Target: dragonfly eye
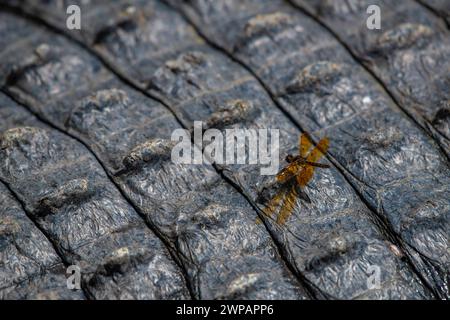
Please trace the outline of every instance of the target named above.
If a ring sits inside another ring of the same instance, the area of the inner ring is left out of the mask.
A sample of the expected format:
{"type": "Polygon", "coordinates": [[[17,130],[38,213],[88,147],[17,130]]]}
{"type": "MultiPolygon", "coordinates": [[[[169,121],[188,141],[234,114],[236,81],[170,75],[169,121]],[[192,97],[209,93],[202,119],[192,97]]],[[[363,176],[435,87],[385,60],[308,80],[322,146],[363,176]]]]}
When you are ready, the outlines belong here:
{"type": "Polygon", "coordinates": [[[294,157],[290,154],[288,154],[285,159],[286,161],[286,162],[290,163],[294,161],[294,157]]]}

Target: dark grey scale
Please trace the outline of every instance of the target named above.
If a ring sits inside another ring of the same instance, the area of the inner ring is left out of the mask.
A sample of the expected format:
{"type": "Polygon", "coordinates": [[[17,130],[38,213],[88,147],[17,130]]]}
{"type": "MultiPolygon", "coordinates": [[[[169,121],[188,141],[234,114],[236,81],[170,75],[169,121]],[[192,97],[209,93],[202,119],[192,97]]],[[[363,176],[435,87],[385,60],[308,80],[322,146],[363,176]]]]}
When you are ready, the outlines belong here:
{"type": "MultiPolygon", "coordinates": [[[[261,5],[261,1],[222,1],[217,3],[211,8],[206,5],[198,4],[194,1],[187,4],[175,4],[182,6],[187,14],[201,22],[199,25],[208,25],[208,28],[200,28],[204,32],[210,32],[220,38],[219,44],[231,52],[237,57],[241,59],[253,54],[252,59],[247,59],[248,66],[255,61],[254,66],[251,66],[252,70],[256,65],[259,69],[261,61],[269,60],[267,66],[263,64],[261,73],[254,70],[264,81],[263,74],[269,74],[268,79],[274,78],[279,80],[273,81],[269,87],[275,92],[285,99],[289,98],[289,95],[298,94],[305,96],[305,92],[294,92],[299,91],[313,92],[316,96],[323,97],[332,95],[331,99],[327,100],[328,106],[334,105],[333,99],[339,104],[338,117],[346,121],[356,117],[358,112],[362,112],[360,116],[364,116],[365,109],[369,114],[372,107],[376,111],[385,111],[385,105],[393,104],[385,97],[384,99],[380,98],[383,94],[376,93],[380,96],[376,101],[372,101],[364,96],[359,104],[359,109],[353,110],[355,107],[348,103],[343,103],[342,98],[343,96],[353,102],[351,96],[352,92],[339,92],[343,95],[334,97],[333,92],[333,87],[336,81],[342,78],[341,72],[345,73],[345,65],[353,66],[354,62],[336,42],[330,36],[325,33],[315,24],[301,15],[307,35],[301,36],[301,40],[293,44],[289,43],[289,39],[293,36],[300,37],[296,34],[302,32],[302,28],[298,27],[296,18],[292,19],[292,8],[283,7],[276,1],[270,1],[261,5]],[[277,65],[277,60],[278,54],[274,43],[278,44],[278,49],[283,51],[283,57],[288,63],[277,65]],[[340,64],[336,69],[334,65],[336,61],[330,61],[330,50],[333,54],[333,58],[340,64]],[[251,44],[247,46],[246,42],[241,40],[249,35],[251,44]],[[259,53],[251,53],[251,48],[256,48],[259,53]],[[299,62],[299,56],[309,57],[299,62]],[[288,95],[283,90],[288,87],[289,94],[288,95]],[[243,52],[238,57],[239,49],[243,52]],[[300,50],[301,54],[297,54],[296,50],[300,50]],[[303,43],[312,44],[309,47],[303,43]],[[296,47],[299,43],[304,46],[296,47]],[[292,64],[299,68],[292,68],[292,64]],[[314,80],[318,77],[319,81],[314,80]],[[292,56],[288,55],[292,52],[292,56]]],[[[174,92],[180,97],[180,93],[192,92],[192,96],[199,95],[195,90],[200,91],[205,88],[209,89],[220,86],[215,83],[223,84],[218,80],[212,81],[206,85],[200,82],[195,76],[194,67],[198,66],[202,67],[202,59],[197,59],[193,52],[198,52],[207,47],[202,46],[202,40],[192,32],[192,29],[187,25],[183,23],[178,27],[159,30],[153,27],[158,25],[157,14],[151,19],[143,20],[143,25],[134,22],[135,27],[131,29],[130,24],[115,23],[118,27],[116,31],[112,28],[106,30],[108,32],[100,32],[109,35],[105,37],[98,37],[95,41],[94,49],[104,57],[111,62],[114,68],[126,75],[128,74],[130,79],[136,80],[136,73],[133,73],[133,65],[135,64],[140,67],[134,69],[151,73],[160,64],[162,68],[158,75],[159,81],[149,81],[148,74],[138,79],[135,84],[142,88],[146,88],[155,95],[162,91],[167,90],[168,84],[161,80],[170,71],[178,77],[184,77],[187,84],[174,86],[174,89],[158,96],[167,99],[174,99],[178,97],[174,92]],[[163,35],[158,40],[156,44],[148,41],[141,31],[146,30],[145,28],[153,22],[151,30],[155,34],[159,33],[163,35]],[[145,58],[142,50],[136,50],[130,44],[131,38],[140,47],[148,49],[145,53],[145,58]],[[162,66],[166,56],[171,58],[169,63],[163,67],[162,66]],[[178,43],[174,48],[173,43],[178,43]],[[180,39],[187,39],[185,42],[180,39]],[[122,44],[117,47],[117,43],[122,44]],[[166,45],[161,46],[162,42],[166,45]],[[176,35],[170,35],[176,32],[176,35]],[[166,44],[167,41],[172,43],[166,44]],[[184,49],[187,54],[184,54],[184,49]]],[[[366,136],[356,137],[362,143],[376,144],[374,146],[370,145],[367,149],[371,152],[384,148],[390,144],[385,142],[391,139],[395,142],[399,136],[394,133],[391,137],[392,130],[388,130],[386,136],[377,132],[381,124],[378,123],[373,125],[375,134],[375,138],[366,136]]],[[[213,121],[217,126],[216,116],[225,113],[236,99],[223,100],[215,104],[214,97],[206,103],[201,102],[201,106],[207,110],[212,109],[211,116],[213,121]],[[218,110],[214,110],[214,106],[218,106],[218,110]]],[[[333,122],[334,112],[333,108],[327,108],[323,115],[319,114],[310,116],[306,111],[305,113],[307,117],[317,120],[315,125],[317,131],[325,122],[331,125],[339,123],[333,122]]],[[[445,200],[447,190],[444,189],[442,194],[438,189],[434,194],[444,198],[438,198],[429,205],[426,203],[422,206],[418,200],[414,206],[417,212],[422,212],[422,208],[429,210],[428,208],[434,208],[433,203],[437,202],[439,207],[440,203],[444,203],[442,208],[446,209],[445,200]]],[[[410,239],[419,248],[427,242],[419,239],[422,236],[416,231],[407,230],[401,234],[410,239]]],[[[433,231],[432,225],[436,225],[441,216],[434,220],[432,213],[427,216],[430,218],[431,223],[421,224],[425,229],[428,228],[437,240],[442,229],[437,228],[437,231],[433,231]]],[[[148,7],[154,10],[153,5],[157,8],[155,12],[164,13],[164,17],[170,17],[170,12],[165,8],[151,2],[148,7]]],[[[440,241],[436,245],[433,241],[434,252],[437,257],[442,250],[444,242],[440,241]]],[[[383,203],[383,208],[390,207],[392,211],[398,205],[393,197],[388,204],[383,203]]],[[[411,186],[408,184],[403,185],[405,193],[413,199],[414,190],[407,187],[411,186]]],[[[414,215],[405,219],[404,225],[411,227],[414,223],[414,215]]],[[[445,112],[438,112],[435,123],[442,123],[441,119],[445,119],[445,112]]],[[[100,5],[95,9],[99,12],[108,11],[107,6],[100,5]]],[[[182,119],[189,117],[188,112],[179,113],[177,111],[177,116],[182,119]]],[[[240,179],[238,174],[233,173],[233,177],[242,185],[246,179],[240,179]]],[[[369,87],[377,92],[376,87],[373,83],[373,79],[369,79],[369,87]]],[[[231,122],[227,122],[225,126],[236,122],[240,117],[234,117],[231,122]]],[[[137,12],[131,7],[125,8],[128,13],[137,12]]],[[[388,188],[388,192],[395,195],[396,188],[388,188]]],[[[418,269],[425,270],[434,266],[426,265],[418,269]]],[[[330,259],[311,259],[311,261],[330,261],[330,259]]],[[[177,16],[173,16],[169,21],[178,21],[177,16]]],[[[360,76],[364,80],[358,79],[363,85],[365,80],[366,76],[360,76]]],[[[250,105],[255,105],[247,100],[240,99],[250,105]]],[[[421,184],[413,186],[420,191],[421,184]]],[[[197,112],[194,108],[189,108],[189,112],[197,112]]],[[[211,74],[207,79],[217,79],[211,74]]],[[[50,8],[51,9],[43,12],[48,14],[51,10],[58,11],[50,8]]],[[[291,147],[295,145],[294,140],[289,144],[291,147]]],[[[391,50],[388,44],[384,50],[391,50]]],[[[408,252],[414,256],[415,250],[408,252]]],[[[137,17],[130,20],[140,21],[137,17]]],[[[58,23],[63,26],[62,18],[58,23]]],[[[395,120],[399,118],[397,115],[393,115],[395,120]]],[[[423,181],[430,181],[425,176],[423,181]]],[[[401,31],[400,35],[402,40],[404,38],[401,31]]],[[[355,96],[356,101],[361,98],[355,96]]],[[[308,121],[307,124],[310,124],[314,121],[308,121]]],[[[331,254],[330,256],[334,257],[339,256],[331,254]]],[[[430,145],[429,140],[425,145],[430,145]]],[[[244,188],[245,191],[251,194],[248,190],[244,188]]],[[[420,264],[420,259],[415,262],[420,264]]],[[[439,105],[445,105],[445,101],[439,105]]],[[[96,33],[89,30],[86,32],[96,33]]],[[[209,93],[207,89],[205,96],[209,93]]],[[[121,21],[118,16],[117,21],[121,21]]],[[[219,60],[215,59],[215,64],[219,60]]],[[[199,118],[192,116],[193,119],[199,118]]],[[[230,170],[232,173],[237,171],[230,170]]],[[[370,198],[374,197],[371,193],[370,198]]],[[[324,13],[328,10],[322,10],[324,13]]],[[[177,26],[178,22],[173,24],[177,26]]],[[[398,250],[392,250],[394,253],[398,250]]],[[[136,10],[141,11],[147,12],[144,10],[136,10]]],[[[401,227],[400,230],[406,229],[401,227]]],[[[328,5],[332,5],[331,1],[328,5]]],[[[410,30],[406,27],[406,31],[410,30]]],[[[432,152],[436,152],[435,148],[432,152]]],[[[346,9],[343,11],[350,11],[346,9]]],[[[101,28],[98,30],[105,30],[101,28]]],[[[317,132],[321,134],[324,132],[317,132]]]]}
{"type": "MultiPolygon", "coordinates": [[[[446,106],[450,98],[450,63],[448,57],[450,53],[450,33],[444,22],[417,2],[404,0],[394,2],[385,0],[349,2],[342,0],[335,1],[317,0],[312,1],[292,0],[294,4],[309,12],[320,21],[330,28],[364,65],[380,79],[385,87],[395,98],[403,110],[407,113],[438,142],[445,153],[450,156],[450,143],[449,118],[441,115],[448,113],[446,106]],[[369,30],[366,26],[366,10],[369,5],[378,5],[381,13],[381,30],[369,30]]],[[[424,0],[423,3],[435,8],[448,16],[449,1],[428,1],[424,0]]]]}
{"type": "MultiPolygon", "coordinates": [[[[297,149],[299,131],[275,106],[256,80],[240,66],[208,46],[181,17],[158,2],[149,1],[144,8],[140,2],[133,2],[137,12],[144,12],[145,19],[134,19],[134,28],[115,22],[116,29],[101,28],[85,30],[83,34],[104,34],[93,42],[85,41],[117,71],[128,78],[138,87],[163,100],[175,113],[185,127],[190,128],[194,120],[204,120],[211,125],[226,128],[238,127],[253,128],[281,128],[281,154],[294,153],[297,149]],[[162,21],[171,21],[171,28],[154,28],[162,25],[162,21]],[[219,121],[222,115],[226,121],[219,121]]],[[[299,274],[303,275],[317,296],[345,298],[380,297],[405,298],[431,297],[402,258],[402,251],[384,237],[374,222],[372,215],[337,169],[329,170],[317,170],[315,178],[306,190],[312,199],[311,203],[300,203],[286,226],[279,226],[271,218],[265,221],[272,234],[276,238],[289,262],[299,274]],[[379,265],[382,271],[382,288],[367,290],[368,267],[372,265],[379,265]],[[335,283],[346,283],[341,286],[335,283]]],[[[301,31],[292,10],[282,9],[280,13],[270,14],[280,6],[277,1],[222,1],[212,9],[193,2],[183,6],[188,12],[199,14],[210,24],[204,30],[217,35],[225,24],[227,32],[219,33],[229,38],[224,42],[231,52],[256,59],[254,65],[264,67],[260,62],[269,59],[272,63],[276,63],[277,49],[273,46],[259,47],[258,40],[263,37],[263,43],[278,43],[279,50],[297,50],[304,60],[320,57],[326,69],[313,67],[310,71],[311,75],[299,82],[295,80],[297,64],[290,61],[302,61],[293,54],[286,66],[275,78],[289,80],[293,90],[304,90],[329,95],[333,86],[323,87],[322,83],[337,81],[333,65],[327,65],[329,45],[324,39],[330,43],[335,55],[341,57],[341,63],[352,64],[352,59],[323,32],[312,21],[305,19],[304,30],[308,30],[302,41],[315,40],[316,51],[299,50],[304,44],[289,43],[288,39],[301,31]],[[317,73],[326,77],[316,83],[314,77],[317,73]],[[244,40],[247,33],[253,39],[248,45],[244,40]],[[284,28],[288,29],[283,37],[276,37],[284,28]],[[222,8],[227,15],[214,8],[222,8]]],[[[271,179],[260,175],[260,166],[228,165],[223,168],[225,175],[241,188],[254,205],[263,208],[265,202],[258,202],[260,194],[270,185],[271,179]]],[[[154,140],[137,144],[138,150],[123,152],[123,156],[108,150],[104,157],[117,156],[116,165],[118,176],[128,176],[120,168],[121,163],[140,164],[145,156],[158,142],[154,140]]],[[[53,7],[42,7],[45,17],[58,10],[53,7]]],[[[342,106],[343,114],[354,112],[350,106],[342,106]]],[[[90,127],[77,120],[77,130],[90,127]]],[[[192,229],[186,229],[182,244],[187,235],[194,236],[192,229]]],[[[107,6],[98,5],[95,10],[105,12],[107,6]]],[[[63,29],[63,19],[55,24],[63,29]]],[[[102,146],[115,146],[110,141],[102,146]]],[[[182,185],[181,193],[190,185],[182,185]]],[[[166,206],[174,206],[169,202],[162,202],[166,206]]],[[[139,183],[132,190],[139,191],[139,183]]],[[[113,20],[120,21],[120,14],[113,20]]],[[[140,194],[140,199],[145,198],[146,194],[140,194]]],[[[142,170],[151,168],[136,166],[142,170]]],[[[271,70],[270,64],[265,68],[271,70]]],[[[133,174],[139,176],[139,171],[133,174]]]]}
{"type": "MultiPolygon", "coordinates": [[[[180,127],[171,113],[160,104],[125,86],[80,47],[30,24],[30,31],[39,34],[39,40],[48,44],[48,56],[57,56],[57,60],[48,60],[31,68],[20,68],[21,63],[35,57],[37,43],[24,43],[13,65],[18,65],[14,83],[6,81],[6,91],[55,126],[83,141],[101,161],[116,184],[156,231],[167,243],[185,272],[187,280],[195,298],[278,299],[303,299],[309,296],[285,265],[264,226],[256,223],[257,214],[244,197],[222,179],[211,165],[178,165],[171,162],[171,133],[180,127]],[[79,61],[82,69],[69,67],[57,61],[79,61]],[[63,87],[55,79],[68,78],[63,87]]],[[[98,217],[100,226],[84,221],[87,208],[96,204],[100,211],[97,215],[109,213],[107,200],[120,202],[120,195],[111,193],[104,180],[96,177],[101,173],[86,167],[91,163],[78,154],[79,149],[69,146],[62,135],[56,135],[51,141],[59,148],[64,148],[64,152],[49,151],[53,156],[51,161],[68,162],[72,156],[81,170],[73,164],[66,167],[58,174],[52,173],[52,186],[46,193],[34,200],[31,210],[36,218],[52,222],[51,232],[67,232],[67,228],[78,228],[74,234],[88,236],[98,229],[107,228],[105,236],[99,240],[104,247],[92,247],[78,242],[66,254],[73,259],[81,255],[84,268],[89,268],[90,275],[86,280],[87,287],[98,298],[110,298],[116,294],[120,298],[185,298],[182,284],[170,272],[175,271],[156,260],[167,263],[163,254],[157,255],[136,244],[141,243],[160,249],[154,240],[146,239],[149,235],[126,220],[107,226],[105,221],[98,217]],[[141,286],[152,286],[156,282],[168,290],[180,289],[170,296],[152,295],[152,290],[144,290],[141,286]],[[77,221],[63,228],[70,222],[58,216],[79,216],[77,221]],[[110,280],[122,275],[118,282],[125,287],[121,292],[110,280]],[[158,270],[150,270],[146,273],[144,268],[150,260],[158,270]],[[121,248],[110,248],[117,242],[123,243],[121,248]],[[102,264],[94,264],[98,259],[102,259],[102,264]]],[[[44,188],[37,180],[17,188],[33,188],[27,197],[44,188]]],[[[14,23],[13,15],[4,14],[9,23],[14,23]]],[[[40,131],[30,137],[46,135],[40,131]]],[[[58,233],[52,236],[59,239],[63,235],[58,233]]],[[[249,109],[242,106],[244,115],[249,109]]],[[[10,179],[17,184],[17,179],[10,179]]]]}
{"type": "MultiPolygon", "coordinates": [[[[260,5],[260,10],[255,10],[255,1],[248,0],[248,17],[241,2],[239,15],[247,17],[232,20],[216,18],[211,25],[211,16],[220,15],[215,6],[201,1],[193,1],[183,4],[173,1],[168,1],[185,14],[204,36],[245,65],[261,80],[281,107],[289,114],[302,129],[313,132],[316,138],[327,136],[331,139],[330,155],[332,160],[344,173],[372,210],[385,220],[386,227],[402,244],[408,255],[429,285],[440,295],[446,296],[448,285],[447,273],[448,259],[446,236],[448,225],[441,222],[448,220],[449,208],[448,198],[450,173],[447,160],[438,147],[414,122],[408,119],[370,75],[359,66],[333,36],[312,20],[286,4],[279,2],[277,8],[260,5]],[[411,212],[403,202],[427,211],[427,217],[424,221],[415,211],[411,212]],[[413,197],[419,188],[422,192],[421,197],[413,197]],[[436,206],[423,206],[423,200],[436,206]],[[411,221],[421,222],[417,228],[411,221]]],[[[425,25],[426,16],[418,21],[425,26],[416,28],[406,24],[392,31],[379,32],[376,38],[379,44],[377,54],[389,55],[399,49],[408,48],[418,40],[422,46],[427,46],[427,37],[434,37],[438,32],[430,32],[431,28],[425,25]]],[[[336,1],[323,1],[319,11],[326,15],[334,8],[342,14],[331,29],[350,31],[357,24],[353,21],[346,27],[344,15],[361,9],[365,5],[358,3],[349,8],[341,8],[336,1]]],[[[445,112],[440,112],[435,122],[444,127],[445,112]]],[[[443,54],[445,46],[435,43],[442,48],[433,52],[443,54]]],[[[237,1],[225,1],[230,9],[237,1]]],[[[408,72],[409,64],[397,70],[408,72]]],[[[447,74],[435,81],[446,81],[447,74]]],[[[429,91],[420,89],[421,95],[429,91]]],[[[425,79],[421,84],[429,83],[425,79]]],[[[395,86],[389,83],[388,88],[395,86]]]]}
{"type": "MultiPolygon", "coordinates": [[[[1,94],[1,111],[5,116],[1,122],[0,180],[5,182],[22,202],[27,213],[36,225],[42,230],[58,251],[66,265],[79,265],[82,276],[82,287],[89,298],[100,299],[184,299],[189,298],[183,275],[160,240],[155,236],[107,178],[103,170],[94,157],[78,142],[44,125],[26,110],[1,94]]],[[[50,299],[81,298],[83,294],[67,289],[66,270],[54,252],[48,252],[50,244],[38,231],[31,228],[23,219],[13,225],[12,214],[6,211],[5,218],[9,226],[16,226],[17,236],[5,238],[5,245],[8,239],[16,239],[16,247],[22,251],[1,262],[8,268],[20,267],[20,273],[13,278],[14,290],[5,289],[5,298],[50,299]],[[30,234],[21,236],[22,231],[30,230],[30,234]],[[30,260],[27,267],[23,254],[30,260]],[[32,275],[32,267],[39,269],[32,275]]]]}
{"type": "Polygon", "coordinates": [[[37,127],[47,128],[49,127],[40,121],[32,114],[24,108],[17,105],[11,98],[4,94],[0,92],[0,133],[13,128],[23,126],[30,126],[37,127]]]}
{"type": "Polygon", "coordinates": [[[5,300],[30,299],[57,299],[72,300],[85,299],[83,292],[67,289],[66,268],[49,241],[27,216],[20,204],[3,183],[0,183],[0,224],[0,254],[2,258],[0,262],[0,299],[5,300]]]}
{"type": "Polygon", "coordinates": [[[174,143],[170,139],[171,132],[180,127],[173,116],[160,105],[131,90],[113,89],[98,92],[82,101],[70,116],[69,129],[79,134],[111,169],[117,182],[146,216],[148,220],[173,247],[178,253],[198,298],[301,298],[300,292],[296,287],[292,278],[283,267],[270,239],[263,226],[255,223],[257,216],[245,199],[224,182],[211,166],[174,164],[171,160],[171,151],[174,143]]]}
{"type": "MultiPolygon", "coordinates": [[[[0,265],[0,299],[86,299],[82,291],[67,290],[66,269],[62,261],[47,238],[27,216],[20,203],[11,193],[4,184],[0,183],[0,230],[0,254],[2,258],[0,265]]],[[[36,126],[47,127],[31,114],[11,101],[6,95],[0,93],[0,132],[20,126],[36,126]]]]}
{"type": "Polygon", "coordinates": [[[450,27],[450,3],[446,0],[416,0],[420,3],[426,7],[430,9],[436,14],[444,19],[449,27],[450,27]]]}

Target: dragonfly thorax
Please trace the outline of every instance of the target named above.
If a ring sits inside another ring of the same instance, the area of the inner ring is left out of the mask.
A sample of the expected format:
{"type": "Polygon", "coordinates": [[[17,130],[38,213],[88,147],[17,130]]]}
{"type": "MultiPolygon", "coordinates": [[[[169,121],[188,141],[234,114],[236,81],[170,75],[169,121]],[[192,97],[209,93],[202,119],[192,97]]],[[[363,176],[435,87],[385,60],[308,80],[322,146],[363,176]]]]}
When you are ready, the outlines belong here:
{"type": "Polygon", "coordinates": [[[301,163],[305,163],[306,159],[299,155],[294,156],[290,154],[288,154],[285,159],[287,163],[295,163],[293,162],[301,163]]]}
{"type": "Polygon", "coordinates": [[[299,155],[294,156],[290,154],[288,154],[285,159],[287,163],[293,163],[295,162],[299,164],[304,164],[306,163],[306,159],[299,155]]]}

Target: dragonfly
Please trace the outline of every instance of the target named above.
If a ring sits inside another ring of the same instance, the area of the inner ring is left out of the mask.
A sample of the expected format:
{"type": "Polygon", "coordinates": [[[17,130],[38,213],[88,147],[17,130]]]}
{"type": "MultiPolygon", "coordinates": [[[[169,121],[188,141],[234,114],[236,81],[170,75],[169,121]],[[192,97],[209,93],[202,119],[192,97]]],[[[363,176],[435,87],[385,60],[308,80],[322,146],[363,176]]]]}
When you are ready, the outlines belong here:
{"type": "Polygon", "coordinates": [[[323,138],[314,146],[310,135],[306,132],[301,134],[299,141],[299,155],[295,155],[288,154],[285,161],[289,164],[281,170],[276,176],[277,182],[282,184],[280,191],[273,197],[263,211],[265,215],[271,217],[279,208],[279,213],[276,220],[278,224],[284,224],[294,210],[297,198],[299,199],[301,190],[309,183],[313,176],[315,168],[330,168],[328,164],[323,164],[318,162],[324,155],[327,151],[329,146],[329,139],[326,137],[323,138]]]}

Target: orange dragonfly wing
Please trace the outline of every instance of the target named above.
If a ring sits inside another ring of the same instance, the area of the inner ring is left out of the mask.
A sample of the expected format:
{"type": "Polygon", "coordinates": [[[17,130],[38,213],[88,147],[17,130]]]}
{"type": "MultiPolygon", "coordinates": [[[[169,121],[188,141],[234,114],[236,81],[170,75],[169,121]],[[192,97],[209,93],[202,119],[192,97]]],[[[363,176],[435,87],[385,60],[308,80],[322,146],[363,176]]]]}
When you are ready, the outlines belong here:
{"type": "MultiPolygon", "coordinates": [[[[310,152],[306,160],[312,162],[317,162],[324,154],[327,150],[329,146],[329,138],[322,138],[319,142],[315,148],[310,152]]],[[[313,166],[306,164],[302,170],[297,174],[296,179],[300,187],[305,187],[309,182],[312,178],[314,173],[315,168],[313,166]]]]}
{"type": "Polygon", "coordinates": [[[290,191],[287,195],[281,207],[279,214],[277,218],[277,223],[281,225],[285,223],[287,219],[291,216],[294,210],[296,202],[296,200],[298,196],[294,185],[291,189],[290,191]]]}
{"type": "Polygon", "coordinates": [[[285,182],[290,178],[297,174],[298,171],[302,169],[301,168],[300,165],[294,163],[290,163],[292,164],[289,164],[285,167],[278,173],[276,177],[277,181],[282,183],[285,182]]]}
{"type": "Polygon", "coordinates": [[[309,182],[312,179],[314,171],[314,167],[309,165],[306,165],[296,177],[297,182],[300,186],[301,187],[305,187],[309,182]]]}
{"type": "Polygon", "coordinates": [[[327,152],[329,145],[329,139],[325,137],[326,138],[321,139],[319,142],[312,151],[311,151],[306,159],[307,161],[312,162],[316,162],[327,152]]]}
{"type": "Polygon", "coordinates": [[[309,134],[305,132],[306,133],[302,133],[299,140],[299,149],[300,155],[304,158],[306,158],[306,156],[309,150],[311,149],[312,145],[312,140],[309,134]]]}

